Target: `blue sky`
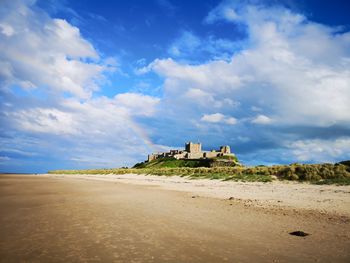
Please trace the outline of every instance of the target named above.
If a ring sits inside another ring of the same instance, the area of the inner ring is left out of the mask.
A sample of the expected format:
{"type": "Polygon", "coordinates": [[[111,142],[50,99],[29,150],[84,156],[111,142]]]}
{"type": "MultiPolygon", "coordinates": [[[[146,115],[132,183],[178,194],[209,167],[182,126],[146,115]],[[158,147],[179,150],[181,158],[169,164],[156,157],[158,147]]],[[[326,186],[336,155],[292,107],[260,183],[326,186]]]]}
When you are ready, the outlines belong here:
{"type": "Polygon", "coordinates": [[[0,3],[0,96],[1,103],[0,126],[0,172],[44,172],[51,169],[71,169],[130,166],[145,159],[148,153],[182,147],[186,141],[201,141],[207,150],[228,144],[242,162],[247,165],[301,162],[333,162],[350,159],[350,22],[348,14],[350,9],[349,1],[272,1],[239,1],[231,0],[185,1],[165,0],[143,1],[38,1],[31,0],[14,1],[5,0],[0,3]]]}

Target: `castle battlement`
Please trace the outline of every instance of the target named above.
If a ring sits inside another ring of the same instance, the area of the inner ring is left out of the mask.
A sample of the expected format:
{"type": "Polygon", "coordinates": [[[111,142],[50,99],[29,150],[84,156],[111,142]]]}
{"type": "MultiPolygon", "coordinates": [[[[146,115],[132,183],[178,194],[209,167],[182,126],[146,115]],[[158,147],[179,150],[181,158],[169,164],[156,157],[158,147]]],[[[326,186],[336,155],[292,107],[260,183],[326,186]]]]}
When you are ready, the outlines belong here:
{"type": "Polygon", "coordinates": [[[170,150],[169,152],[155,153],[148,155],[148,162],[161,158],[165,158],[186,159],[208,159],[215,158],[223,156],[230,156],[234,157],[235,156],[232,152],[231,154],[230,146],[224,145],[226,146],[221,146],[219,150],[203,151],[202,150],[202,144],[200,143],[195,143],[189,142],[185,144],[185,149],[183,150],[170,150]]]}

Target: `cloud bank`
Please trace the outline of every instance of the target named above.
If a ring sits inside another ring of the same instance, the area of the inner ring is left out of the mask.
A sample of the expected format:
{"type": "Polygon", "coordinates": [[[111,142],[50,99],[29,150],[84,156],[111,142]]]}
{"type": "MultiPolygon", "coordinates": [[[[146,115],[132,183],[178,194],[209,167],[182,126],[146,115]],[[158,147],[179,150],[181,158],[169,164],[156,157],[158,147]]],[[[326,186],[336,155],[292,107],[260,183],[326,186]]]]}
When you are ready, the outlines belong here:
{"type": "MultiPolygon", "coordinates": [[[[206,121],[211,124],[216,123],[222,127],[224,116],[235,116],[240,125],[222,128],[217,135],[223,137],[222,142],[229,141],[235,146],[243,148],[238,139],[241,134],[249,135],[249,144],[255,143],[257,152],[266,150],[266,145],[261,146],[259,141],[276,141],[270,144],[278,151],[284,151],[290,155],[289,160],[299,159],[300,155],[297,150],[289,150],[295,147],[310,145],[304,134],[304,129],[315,129],[314,142],[321,146],[321,152],[316,156],[310,147],[303,147],[303,161],[332,160],[345,158],[343,148],[340,144],[325,138],[316,129],[327,129],[332,130],[335,126],[350,130],[350,50],[350,33],[340,29],[312,22],[302,15],[293,12],[283,7],[245,4],[237,4],[233,1],[225,1],[211,11],[204,20],[208,25],[222,21],[246,27],[247,33],[246,44],[239,52],[235,52],[229,61],[217,59],[201,64],[194,63],[178,62],[172,58],[157,59],[140,71],[145,72],[153,71],[164,78],[164,101],[169,105],[185,109],[180,112],[192,112],[190,122],[206,121]],[[321,145],[335,145],[337,154],[332,154],[321,145]],[[192,99],[188,100],[182,95],[174,94],[191,94],[192,99]],[[298,133],[291,127],[300,127],[298,133]],[[232,136],[236,136],[237,140],[232,140],[232,136]],[[255,113],[259,108],[259,115],[255,113]]],[[[191,37],[189,43],[196,46],[207,45],[191,37]]],[[[340,136],[339,142],[348,140],[349,133],[340,136]]],[[[211,140],[217,141],[213,133],[211,140]]],[[[178,123],[185,123],[182,119],[178,123]]],[[[202,124],[197,126],[203,128],[202,124]]]]}
{"type": "Polygon", "coordinates": [[[107,74],[116,70],[111,58],[102,57],[89,41],[82,37],[78,28],[71,25],[65,20],[52,18],[31,1],[6,1],[2,3],[0,23],[0,47],[4,52],[0,53],[1,108],[1,155],[2,169],[10,169],[20,171],[28,169],[41,170],[50,164],[50,168],[91,167],[114,167],[133,164],[149,152],[162,147],[152,144],[142,129],[145,129],[133,119],[152,116],[160,99],[137,93],[120,93],[111,98],[104,96],[94,96],[95,93],[106,80],[107,74]],[[28,156],[35,156],[36,160],[35,164],[28,156]]]}
{"type": "Polygon", "coordinates": [[[0,77],[1,110],[0,166],[3,171],[42,171],[42,167],[61,168],[116,167],[144,160],[148,153],[181,146],[188,140],[201,140],[206,148],[213,148],[227,143],[245,164],[336,161],[349,158],[350,124],[350,33],[341,27],[333,27],[313,22],[306,17],[281,6],[264,5],[257,1],[224,1],[203,17],[203,27],[214,27],[222,23],[244,31],[244,38],[219,37],[212,32],[203,37],[190,29],[181,29],[178,37],[164,44],[165,56],[156,57],[147,65],[145,58],[139,58],[136,63],[140,68],[129,71],[126,66],[105,55],[83,36],[79,28],[60,18],[53,18],[33,1],[3,1],[0,13],[0,77]],[[131,87],[123,88],[112,78],[117,71],[124,72],[138,80],[139,85],[144,84],[145,88],[136,93],[131,87]],[[156,98],[146,91],[153,88],[158,92],[156,98]],[[156,75],[160,80],[160,93],[158,80],[154,81],[156,75]]]}

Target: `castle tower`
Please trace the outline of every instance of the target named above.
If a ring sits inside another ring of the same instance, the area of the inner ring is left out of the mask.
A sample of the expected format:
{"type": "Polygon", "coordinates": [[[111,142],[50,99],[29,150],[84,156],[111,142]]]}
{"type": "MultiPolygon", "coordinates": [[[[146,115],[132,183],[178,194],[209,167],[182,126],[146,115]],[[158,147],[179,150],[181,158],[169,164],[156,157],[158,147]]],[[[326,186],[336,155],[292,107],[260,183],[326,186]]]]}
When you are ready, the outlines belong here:
{"type": "Polygon", "coordinates": [[[196,143],[188,142],[190,143],[186,143],[185,146],[185,150],[190,153],[198,153],[202,151],[201,148],[201,143],[196,143]]]}
{"type": "Polygon", "coordinates": [[[150,162],[156,159],[157,159],[157,155],[155,154],[149,154],[148,157],[148,162],[150,162]]]}
{"type": "Polygon", "coordinates": [[[231,147],[227,145],[225,146],[221,146],[220,148],[220,152],[224,154],[230,154],[231,153],[230,148],[231,147]]]}

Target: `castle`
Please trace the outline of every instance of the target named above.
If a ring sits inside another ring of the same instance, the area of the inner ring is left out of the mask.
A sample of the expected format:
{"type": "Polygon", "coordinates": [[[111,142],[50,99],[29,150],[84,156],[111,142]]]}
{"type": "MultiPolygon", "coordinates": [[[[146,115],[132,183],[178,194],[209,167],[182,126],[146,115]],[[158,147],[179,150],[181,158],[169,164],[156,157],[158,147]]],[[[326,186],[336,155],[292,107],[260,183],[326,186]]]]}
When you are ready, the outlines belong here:
{"type": "Polygon", "coordinates": [[[185,144],[185,150],[171,150],[168,152],[159,153],[155,153],[148,155],[148,162],[161,158],[165,158],[186,159],[207,159],[219,157],[224,156],[229,156],[234,157],[235,155],[231,153],[230,148],[229,146],[221,146],[219,150],[203,151],[202,152],[202,147],[201,143],[195,143],[189,142],[185,144]]]}

